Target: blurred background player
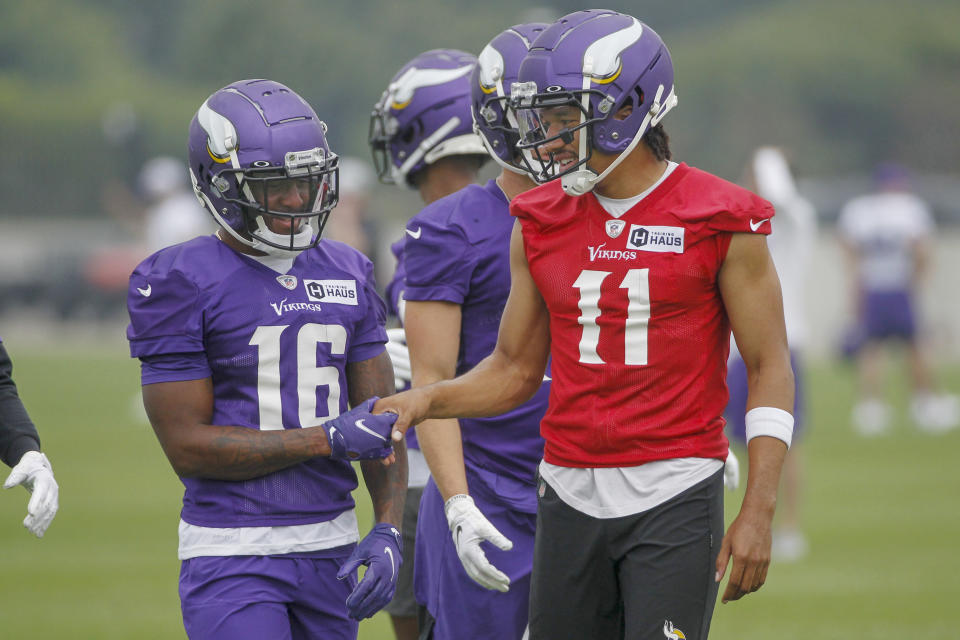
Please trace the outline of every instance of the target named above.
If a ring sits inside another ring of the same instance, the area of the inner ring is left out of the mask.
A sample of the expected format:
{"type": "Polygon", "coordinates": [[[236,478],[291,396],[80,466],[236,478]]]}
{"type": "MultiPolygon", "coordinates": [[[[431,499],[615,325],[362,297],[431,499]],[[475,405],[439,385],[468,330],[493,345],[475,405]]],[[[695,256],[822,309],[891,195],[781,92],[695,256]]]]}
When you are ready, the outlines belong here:
{"type": "MultiPolygon", "coordinates": [[[[422,53],[404,65],[394,76],[372,111],[369,141],[377,176],[382,183],[417,190],[425,206],[476,182],[481,168],[488,158],[481,140],[474,132],[470,112],[470,74],[476,62],[475,55],[452,49],[437,49],[422,53]]],[[[429,477],[429,469],[420,449],[415,432],[410,431],[407,438],[409,474],[403,529],[407,561],[402,567],[395,598],[387,607],[398,640],[414,640],[419,637],[418,606],[414,592],[415,540],[420,500],[429,477]]],[[[389,312],[404,324],[406,268],[403,256],[405,241],[420,238],[421,230],[408,226],[402,239],[394,243],[391,248],[397,263],[393,276],[385,290],[389,312]]],[[[406,388],[411,378],[409,357],[402,329],[391,329],[388,347],[395,370],[397,389],[406,388]]]]}
{"type": "MultiPolygon", "coordinates": [[[[775,147],[762,147],[755,150],[747,172],[747,187],[773,204],[776,214],[768,241],[768,246],[780,279],[787,336],[795,380],[794,433],[790,451],[785,459],[777,519],[773,535],[773,558],[785,561],[797,560],[807,554],[808,544],[802,530],[800,513],[803,481],[803,467],[801,439],[808,413],[804,390],[804,353],[808,340],[807,306],[805,300],[806,280],[817,235],[817,217],[813,205],[799,194],[788,162],[782,150],[775,147]]],[[[737,349],[735,340],[731,340],[731,357],[728,363],[727,381],[730,398],[725,414],[729,434],[742,446],[745,442],[745,417],[748,391],[746,367],[737,349]]]]}
{"type": "Polygon", "coordinates": [[[57,296],[58,312],[65,317],[75,315],[82,307],[93,305],[100,317],[107,318],[123,308],[130,272],[144,257],[162,248],[202,235],[210,235],[218,227],[198,201],[191,188],[188,168],[183,161],[171,156],[159,155],[146,161],[129,185],[114,177],[104,186],[103,201],[105,210],[125,233],[127,240],[100,246],[79,258],[81,264],[68,266],[58,279],[57,296]]]}
{"type": "MultiPolygon", "coordinates": [[[[425,421],[417,433],[432,474],[422,496],[417,528],[415,580],[416,599],[426,609],[421,637],[437,640],[520,640],[527,630],[536,515],[536,470],[544,451],[539,427],[550,395],[547,377],[530,401],[497,417],[425,421]]],[[[508,109],[509,89],[531,44],[547,24],[518,24],[497,35],[482,51],[469,77],[472,119],[489,155],[500,165],[500,174],[483,185],[470,185],[425,207],[407,223],[403,254],[406,308],[404,319],[415,388],[464,374],[490,353],[496,344],[499,322],[510,291],[510,237],[514,222],[509,212],[509,199],[537,185],[518,164],[515,146],[519,138],[516,121],[508,109]]]]}
{"type": "Polygon", "coordinates": [[[369,163],[357,157],[347,156],[339,160],[339,182],[340,194],[335,215],[329,219],[324,231],[326,238],[343,242],[371,258],[377,264],[373,251],[377,247],[376,227],[368,214],[370,199],[370,189],[374,175],[369,163]]]}
{"type": "Polygon", "coordinates": [[[552,182],[514,197],[509,209],[518,219],[511,238],[511,287],[494,352],[462,376],[379,400],[374,410],[398,412],[394,437],[423,419],[499,415],[539,392],[549,357],[552,380],[549,407],[540,427],[546,445],[540,471],[530,611],[530,638],[706,638],[720,581],[731,570],[722,601],[729,602],[761,588],[766,579],[777,485],[792,431],[793,383],[776,274],[764,242],[773,208],[754,194],[687,165],[673,162],[661,120],[676,104],[671,57],[659,35],[635,18],[603,9],[570,13],[548,27],[533,43],[511,88],[511,108],[516,110],[524,160],[539,182],[552,182]],[[728,401],[725,378],[731,326],[736,333],[749,372],[750,398],[747,420],[749,471],[741,510],[723,534],[723,465],[728,450],[721,414],[728,401]]]}
{"type": "Polygon", "coordinates": [[[39,538],[43,536],[56,514],[59,506],[59,488],[53,474],[51,465],[45,454],[41,453],[38,433],[21,401],[12,377],[12,362],[0,337],[0,460],[13,469],[2,485],[6,490],[21,484],[31,495],[27,508],[27,515],[23,522],[24,527],[39,538]]]}
{"type": "Polygon", "coordinates": [[[171,156],[157,156],[146,162],[138,177],[138,184],[146,206],[144,217],[144,231],[147,248],[150,253],[201,235],[208,235],[215,231],[216,225],[197,199],[190,186],[189,171],[185,163],[171,156]]]}
{"type": "Polygon", "coordinates": [[[368,414],[370,399],[393,390],[392,368],[385,350],[385,308],[375,289],[370,260],[343,243],[321,240],[323,226],[338,197],[337,158],[326,143],[326,126],[301,97],[282,84],[263,79],[239,81],[213,93],[200,107],[190,124],[188,149],[195,192],[221,227],[216,235],[204,236],[164,249],[143,260],[130,277],[128,296],[130,352],[141,361],[143,402],[168,460],[185,486],[179,531],[180,593],[184,624],[189,638],[234,640],[248,638],[357,638],[358,620],[372,615],[392,598],[403,547],[399,531],[407,471],[402,443],[394,452],[384,438],[390,424],[368,414]],[[350,461],[359,460],[373,504],[376,525],[360,543],[352,493],[358,484],[350,461]],[[369,565],[358,585],[356,567],[369,565]]]}
{"type": "Polygon", "coordinates": [[[908,373],[912,390],[910,413],[915,426],[927,432],[940,432],[956,427],[960,418],[960,407],[956,396],[941,393],[936,389],[922,334],[919,304],[922,287],[929,269],[935,225],[927,204],[911,190],[909,174],[904,167],[894,164],[881,164],[874,171],[874,192],[851,199],[842,209],[838,222],[838,231],[847,254],[853,287],[852,298],[855,302],[857,328],[861,342],[858,349],[859,399],[853,410],[852,421],[857,432],[866,436],[878,435],[888,430],[891,422],[890,408],[885,396],[884,364],[885,348],[898,342],[906,345],[908,354],[908,373]]]}

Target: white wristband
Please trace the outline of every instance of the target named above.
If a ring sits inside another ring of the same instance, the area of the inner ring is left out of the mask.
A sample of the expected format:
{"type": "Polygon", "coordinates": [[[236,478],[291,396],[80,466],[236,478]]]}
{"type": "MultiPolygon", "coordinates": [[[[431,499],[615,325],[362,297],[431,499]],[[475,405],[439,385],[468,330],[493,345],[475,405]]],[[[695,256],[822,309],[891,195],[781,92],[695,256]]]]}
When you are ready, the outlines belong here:
{"type": "Polygon", "coordinates": [[[794,417],[788,412],[778,408],[770,407],[757,407],[747,412],[745,418],[745,427],[747,443],[756,436],[769,436],[782,440],[790,448],[794,424],[794,417]]]}

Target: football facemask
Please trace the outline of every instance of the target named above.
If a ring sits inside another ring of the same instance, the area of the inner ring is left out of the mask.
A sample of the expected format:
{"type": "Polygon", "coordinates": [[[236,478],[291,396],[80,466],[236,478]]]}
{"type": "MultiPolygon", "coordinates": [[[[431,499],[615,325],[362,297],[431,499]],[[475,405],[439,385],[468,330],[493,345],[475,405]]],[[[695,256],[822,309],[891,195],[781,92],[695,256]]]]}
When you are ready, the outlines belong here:
{"type": "Polygon", "coordinates": [[[316,246],[330,212],[338,203],[338,158],[336,154],[317,148],[308,151],[288,152],[281,169],[254,162],[254,167],[222,170],[212,181],[214,188],[220,189],[225,201],[238,206],[243,213],[245,234],[240,235],[228,227],[228,231],[253,248],[269,253],[286,252],[296,253],[316,246]],[[239,194],[239,197],[228,197],[231,191],[239,194]],[[230,189],[231,183],[236,185],[238,189],[230,189]]]}
{"type": "Polygon", "coordinates": [[[567,91],[558,86],[552,86],[539,93],[534,82],[514,83],[512,88],[511,109],[517,120],[520,140],[517,146],[526,169],[535,180],[541,184],[562,176],[573,173],[586,165],[592,154],[590,125],[599,120],[589,117],[589,94],[598,92],[587,91],[581,92],[567,91]]]}

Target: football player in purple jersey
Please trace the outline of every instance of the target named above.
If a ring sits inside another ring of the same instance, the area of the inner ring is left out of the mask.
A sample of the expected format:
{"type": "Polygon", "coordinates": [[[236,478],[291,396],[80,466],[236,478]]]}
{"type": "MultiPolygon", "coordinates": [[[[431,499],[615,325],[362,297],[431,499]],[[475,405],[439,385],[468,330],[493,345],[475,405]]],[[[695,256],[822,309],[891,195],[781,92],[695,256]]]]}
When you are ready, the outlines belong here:
{"type": "Polygon", "coordinates": [[[12,362],[0,338],[0,459],[13,469],[2,486],[6,489],[22,484],[31,494],[23,525],[38,538],[42,537],[51,523],[58,510],[59,487],[54,477],[50,463],[45,454],[41,453],[38,433],[21,401],[12,377],[12,362]]]}
{"type": "MultiPolygon", "coordinates": [[[[495,418],[427,421],[421,426],[420,441],[432,474],[421,500],[416,542],[415,587],[418,601],[424,606],[424,638],[519,639],[526,633],[536,513],[536,469],[544,450],[538,427],[547,405],[550,385],[545,381],[534,397],[522,406],[495,418]]],[[[430,204],[407,223],[403,259],[405,270],[405,327],[410,350],[414,386],[426,385],[467,371],[494,350],[500,318],[510,290],[510,237],[513,224],[508,205],[513,196],[536,186],[515,158],[516,123],[506,106],[509,90],[531,42],[547,25],[523,23],[503,31],[484,48],[470,77],[472,119],[486,151],[502,167],[499,176],[483,185],[471,185],[430,204]]]]}
{"type": "Polygon", "coordinates": [[[280,83],[262,79],[238,81],[213,93],[199,108],[189,128],[189,166],[195,192],[220,227],[218,232],[166,248],[145,259],[131,274],[128,296],[130,350],[141,361],[143,402],[162,448],[185,487],[179,529],[180,593],[185,629],[191,639],[356,638],[359,620],[372,615],[392,598],[402,554],[400,528],[407,474],[405,450],[384,439],[394,418],[370,415],[373,399],[393,390],[393,370],[385,350],[385,306],[375,291],[370,260],[346,245],[321,238],[323,224],[337,201],[337,157],[327,145],[325,124],[299,95],[280,83]],[[360,542],[352,492],[359,484],[350,461],[359,461],[375,512],[376,525],[360,542]],[[367,564],[363,580],[357,583],[356,568],[367,564]]]}
{"type": "Polygon", "coordinates": [[[862,436],[873,437],[887,433],[891,427],[891,408],[884,393],[884,351],[890,344],[901,343],[905,346],[911,389],[910,418],[919,430],[933,435],[960,427],[960,401],[956,395],[941,391],[932,372],[919,313],[920,294],[931,270],[932,250],[936,233],[935,221],[929,206],[913,189],[908,169],[896,164],[884,163],[874,168],[874,192],[855,197],[843,205],[837,221],[837,229],[850,274],[857,335],[858,397],[851,416],[854,429],[862,436]]]}
{"type": "MultiPolygon", "coordinates": [[[[477,60],[474,55],[459,50],[437,49],[422,53],[405,64],[395,75],[375,106],[371,117],[369,142],[378,176],[382,182],[417,190],[425,206],[478,181],[479,171],[488,158],[482,142],[474,131],[470,109],[470,74],[477,60]]],[[[418,608],[414,593],[415,537],[420,500],[429,476],[429,470],[420,449],[415,432],[410,431],[407,438],[409,471],[409,484],[406,498],[403,529],[407,560],[401,571],[394,600],[384,609],[390,614],[397,640],[415,640],[419,637],[418,608]]],[[[405,269],[403,257],[404,241],[420,238],[418,232],[408,228],[403,238],[390,247],[397,260],[395,272],[386,289],[389,312],[403,322],[405,269]]],[[[409,356],[402,328],[388,330],[388,344],[398,389],[408,385],[411,377],[409,356]]]]}

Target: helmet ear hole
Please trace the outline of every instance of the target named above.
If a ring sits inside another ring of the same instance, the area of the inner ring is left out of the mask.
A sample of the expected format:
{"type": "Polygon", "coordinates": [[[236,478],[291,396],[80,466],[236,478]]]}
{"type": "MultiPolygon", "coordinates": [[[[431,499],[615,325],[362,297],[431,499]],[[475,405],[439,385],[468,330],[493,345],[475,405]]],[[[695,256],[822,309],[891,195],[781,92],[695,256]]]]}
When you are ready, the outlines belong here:
{"type": "Polygon", "coordinates": [[[198,164],[195,171],[197,178],[199,184],[210,184],[210,177],[209,173],[205,171],[202,164],[198,164]]]}
{"type": "Polygon", "coordinates": [[[420,136],[423,128],[421,120],[416,120],[403,130],[400,132],[399,137],[403,145],[408,145],[412,143],[414,139],[420,136]]]}

